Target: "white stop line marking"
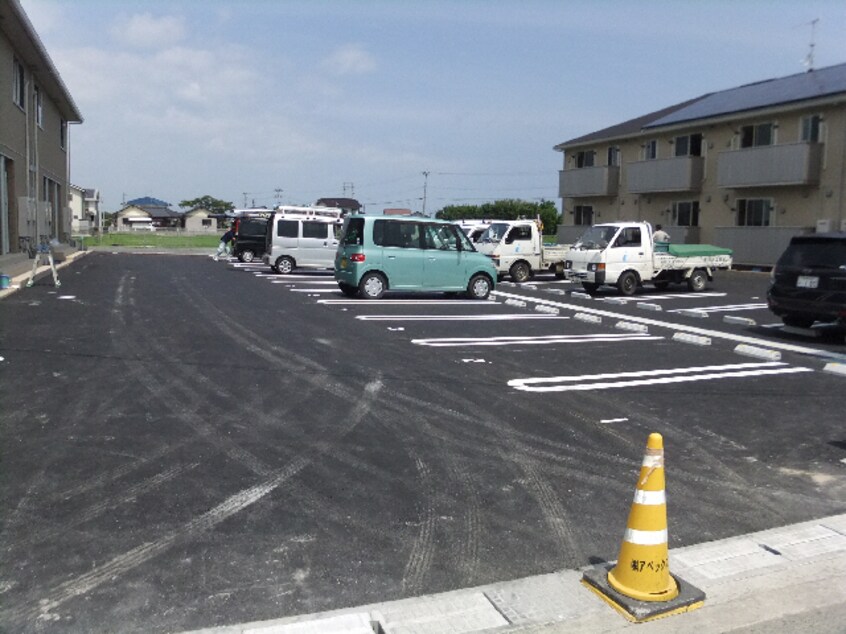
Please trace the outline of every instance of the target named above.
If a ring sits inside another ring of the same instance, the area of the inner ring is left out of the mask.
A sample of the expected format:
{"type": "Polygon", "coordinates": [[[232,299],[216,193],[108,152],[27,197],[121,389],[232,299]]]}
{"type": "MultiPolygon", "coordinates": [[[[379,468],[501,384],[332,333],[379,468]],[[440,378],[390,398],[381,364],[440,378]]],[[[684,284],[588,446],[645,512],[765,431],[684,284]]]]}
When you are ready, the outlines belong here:
{"type": "Polygon", "coordinates": [[[803,372],[811,372],[811,368],[791,367],[781,362],[767,362],[763,363],[747,363],[629,372],[566,376],[512,379],[507,384],[518,390],[536,392],[586,391],[662,384],[666,384],[732,378],[740,378],[803,372]]]}

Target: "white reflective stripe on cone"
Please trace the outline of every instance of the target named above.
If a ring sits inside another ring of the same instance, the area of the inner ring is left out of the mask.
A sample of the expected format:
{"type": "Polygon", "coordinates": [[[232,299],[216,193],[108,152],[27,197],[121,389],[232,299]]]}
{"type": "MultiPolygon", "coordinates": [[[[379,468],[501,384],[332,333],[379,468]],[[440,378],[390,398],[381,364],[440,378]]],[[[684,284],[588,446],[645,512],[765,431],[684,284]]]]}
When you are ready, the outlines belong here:
{"type": "Polygon", "coordinates": [[[648,454],[644,456],[642,464],[643,467],[653,468],[664,467],[664,460],[663,455],[650,455],[648,454]]]}
{"type": "Polygon", "coordinates": [[[647,491],[636,489],[634,497],[634,503],[645,505],[659,505],[667,503],[666,502],[665,490],[655,491],[647,491]]]}
{"type": "Polygon", "coordinates": [[[666,529],[657,531],[644,531],[627,528],[624,535],[624,541],[633,544],[645,546],[653,546],[667,543],[668,539],[668,533],[666,529]]]}

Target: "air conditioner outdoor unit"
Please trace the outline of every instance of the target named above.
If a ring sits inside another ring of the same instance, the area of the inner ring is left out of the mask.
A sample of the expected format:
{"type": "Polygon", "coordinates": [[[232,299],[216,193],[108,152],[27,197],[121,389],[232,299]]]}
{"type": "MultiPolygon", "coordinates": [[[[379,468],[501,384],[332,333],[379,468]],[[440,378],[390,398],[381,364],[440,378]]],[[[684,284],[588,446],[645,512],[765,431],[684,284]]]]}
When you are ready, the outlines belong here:
{"type": "Polygon", "coordinates": [[[816,223],[816,232],[821,233],[830,232],[832,229],[832,223],[831,219],[819,219],[816,223]]]}

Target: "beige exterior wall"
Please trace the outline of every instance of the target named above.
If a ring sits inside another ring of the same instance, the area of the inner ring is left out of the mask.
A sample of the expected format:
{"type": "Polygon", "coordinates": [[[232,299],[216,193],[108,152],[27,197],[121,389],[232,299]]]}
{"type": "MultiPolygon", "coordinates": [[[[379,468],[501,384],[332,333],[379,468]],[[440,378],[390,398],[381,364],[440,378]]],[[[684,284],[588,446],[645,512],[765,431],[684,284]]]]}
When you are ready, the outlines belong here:
{"type": "MultiPolygon", "coordinates": [[[[768,199],[772,201],[770,227],[794,227],[797,233],[816,230],[818,221],[830,221],[831,230],[839,230],[846,221],[846,94],[836,99],[820,100],[797,106],[775,108],[712,120],[699,120],[676,126],[641,132],[624,138],[603,140],[581,145],[565,146],[561,189],[578,187],[577,174],[566,170],[593,170],[606,166],[609,146],[620,147],[619,171],[611,173],[619,179],[615,187],[607,187],[601,191],[610,195],[562,196],[563,225],[573,225],[575,205],[591,205],[594,212],[593,223],[620,220],[641,220],[673,227],[672,203],[695,201],[699,203],[699,231],[692,232],[699,243],[715,242],[721,227],[738,227],[738,199],[768,199]],[[686,185],[683,191],[662,191],[661,180],[657,180],[656,191],[632,191],[630,180],[643,173],[644,149],[652,140],[656,142],[656,166],[667,169],[673,166],[676,136],[702,134],[702,181],[686,185]],[[808,182],[733,186],[719,183],[718,175],[730,159],[741,169],[748,167],[780,174],[786,161],[804,153],[811,159],[807,168],[800,166],[794,170],[808,178],[808,182]],[[763,152],[755,152],[756,148],[744,155],[730,154],[741,152],[741,126],[772,122],[774,136],[772,145],[763,152]],[[802,142],[802,117],[821,115],[819,147],[802,142]],[[595,151],[594,168],[576,168],[576,156],[579,151],[595,151]]],[[[585,180],[584,191],[591,191],[590,178],[585,180]]]]}
{"type": "Polygon", "coordinates": [[[0,138],[0,150],[10,177],[7,214],[9,251],[14,252],[19,250],[18,238],[27,237],[37,241],[40,234],[61,240],[66,240],[71,232],[71,212],[69,207],[67,137],[62,148],[62,133],[63,117],[55,99],[38,80],[38,73],[45,71],[30,68],[22,51],[17,51],[5,33],[0,29],[0,138]],[[24,69],[25,97],[23,109],[14,101],[15,69],[14,60],[18,60],[24,69]],[[37,123],[36,88],[40,96],[41,123],[37,123]],[[50,179],[50,187],[44,187],[44,178],[50,179]]]}

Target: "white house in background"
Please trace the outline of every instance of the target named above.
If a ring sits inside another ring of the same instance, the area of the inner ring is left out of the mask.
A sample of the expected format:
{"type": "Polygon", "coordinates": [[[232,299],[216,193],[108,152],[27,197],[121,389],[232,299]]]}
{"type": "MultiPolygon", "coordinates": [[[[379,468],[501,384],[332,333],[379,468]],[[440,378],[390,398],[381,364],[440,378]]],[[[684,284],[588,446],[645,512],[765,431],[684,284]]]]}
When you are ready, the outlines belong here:
{"type": "Polygon", "coordinates": [[[211,217],[211,212],[205,208],[197,207],[183,214],[184,227],[187,232],[208,233],[216,233],[218,230],[218,222],[216,218],[211,217]]]}
{"type": "Polygon", "coordinates": [[[101,230],[103,223],[102,214],[99,208],[100,197],[98,190],[83,188],[70,183],[69,188],[69,205],[71,213],[71,229],[73,234],[85,234],[101,230]]]}

